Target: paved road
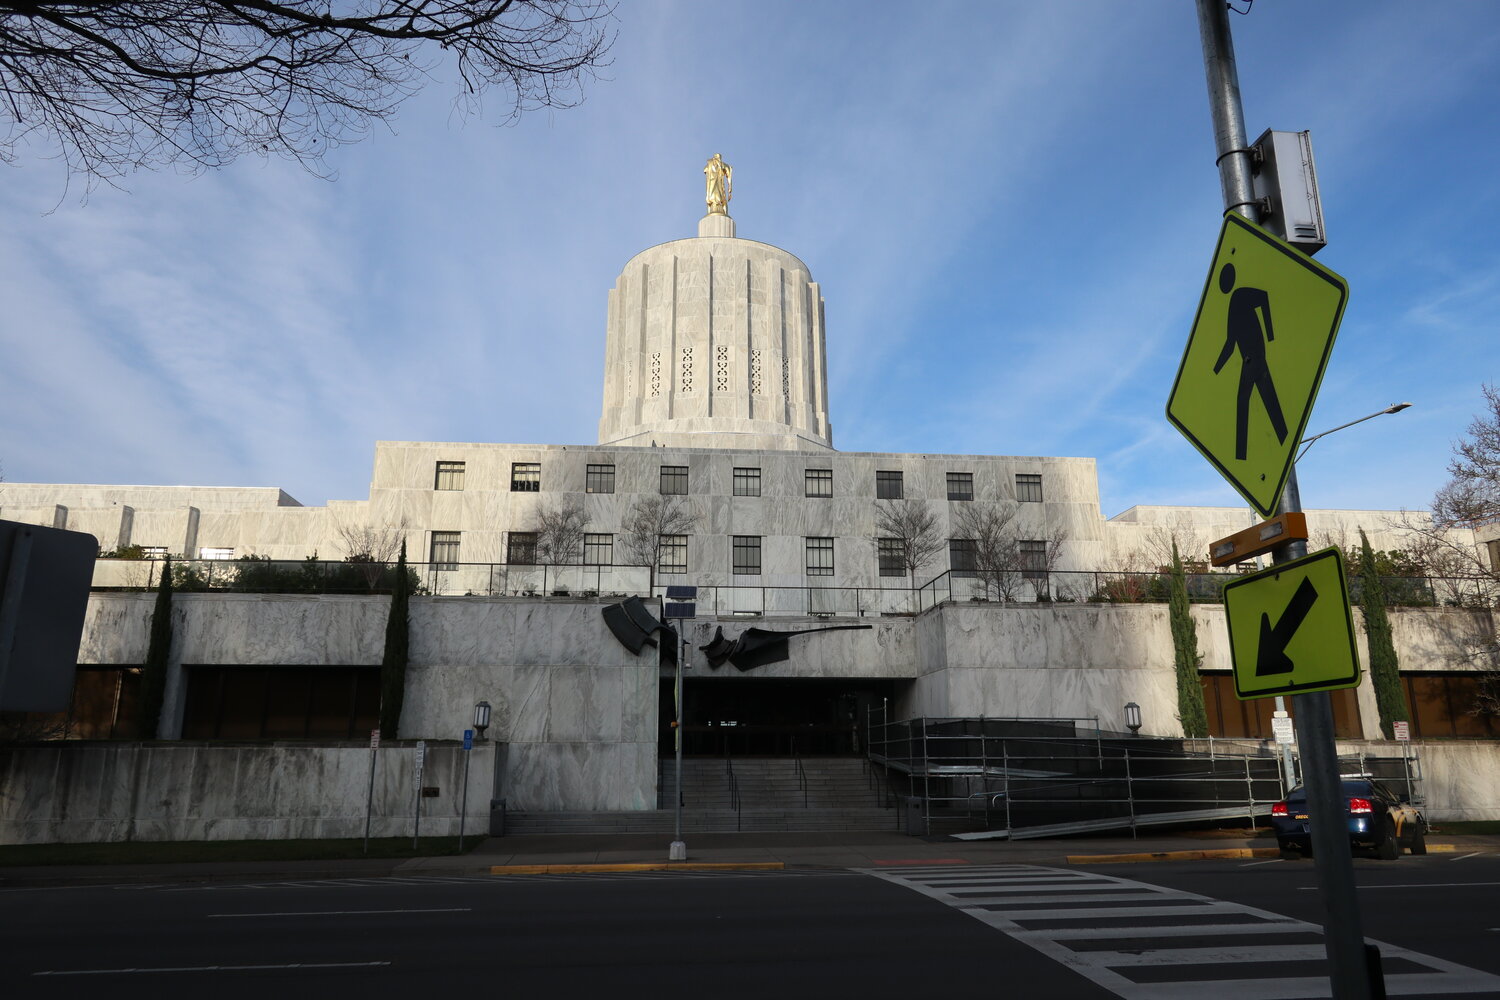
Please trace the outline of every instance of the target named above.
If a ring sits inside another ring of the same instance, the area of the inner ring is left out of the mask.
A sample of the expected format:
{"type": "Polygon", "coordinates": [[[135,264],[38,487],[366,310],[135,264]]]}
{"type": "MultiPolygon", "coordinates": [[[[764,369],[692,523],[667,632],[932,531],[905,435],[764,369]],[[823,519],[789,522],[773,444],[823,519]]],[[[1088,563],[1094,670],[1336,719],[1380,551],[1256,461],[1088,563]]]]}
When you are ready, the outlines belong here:
{"type": "MultiPolygon", "coordinates": [[[[302,997],[436,998],[484,989],[486,995],[547,997],[710,995],[714,997],[971,996],[1244,1000],[1327,995],[1316,927],[1320,908],[1311,863],[1201,862],[1110,866],[989,865],[888,867],[874,872],[632,873],[615,875],[395,877],[231,885],[25,889],[0,891],[0,997],[199,996],[285,1000],[302,997]]],[[[1500,878],[1500,859],[1433,856],[1387,864],[1356,862],[1372,936],[1387,943],[1393,996],[1500,996],[1500,911],[1491,901],[1500,878]]]]}
{"type": "Polygon", "coordinates": [[[197,997],[290,1000],[294,998],[583,997],[710,996],[716,998],[873,997],[988,995],[1022,966],[1042,995],[1106,999],[1110,994],[1085,982],[1077,993],[1073,974],[955,910],[889,882],[857,874],[754,874],[633,873],[609,876],[544,876],[355,880],[242,887],[19,890],[0,893],[0,997],[197,997]]]}

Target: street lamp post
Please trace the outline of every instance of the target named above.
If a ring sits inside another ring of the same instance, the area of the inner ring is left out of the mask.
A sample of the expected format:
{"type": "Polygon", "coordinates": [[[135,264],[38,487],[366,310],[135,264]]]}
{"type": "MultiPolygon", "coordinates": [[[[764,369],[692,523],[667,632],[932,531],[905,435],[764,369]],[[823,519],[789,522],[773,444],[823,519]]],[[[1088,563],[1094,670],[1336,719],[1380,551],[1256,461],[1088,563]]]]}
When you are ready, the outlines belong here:
{"type": "Polygon", "coordinates": [[[1314,443],[1319,439],[1332,434],[1336,432],[1382,415],[1397,413],[1412,406],[1411,402],[1400,402],[1373,413],[1306,438],[1298,443],[1302,448],[1294,461],[1300,461],[1314,443]]]}

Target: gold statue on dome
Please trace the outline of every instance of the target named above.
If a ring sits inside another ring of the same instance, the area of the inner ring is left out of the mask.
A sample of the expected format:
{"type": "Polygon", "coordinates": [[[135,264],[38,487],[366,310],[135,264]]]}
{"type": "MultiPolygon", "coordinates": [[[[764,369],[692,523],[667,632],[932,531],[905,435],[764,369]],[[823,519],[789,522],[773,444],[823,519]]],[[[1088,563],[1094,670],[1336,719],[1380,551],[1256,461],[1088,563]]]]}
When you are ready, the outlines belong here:
{"type": "Polygon", "coordinates": [[[706,199],[708,214],[727,215],[727,206],[732,196],[732,167],[723,161],[721,155],[716,153],[707,163],[704,169],[706,180],[706,199]]]}

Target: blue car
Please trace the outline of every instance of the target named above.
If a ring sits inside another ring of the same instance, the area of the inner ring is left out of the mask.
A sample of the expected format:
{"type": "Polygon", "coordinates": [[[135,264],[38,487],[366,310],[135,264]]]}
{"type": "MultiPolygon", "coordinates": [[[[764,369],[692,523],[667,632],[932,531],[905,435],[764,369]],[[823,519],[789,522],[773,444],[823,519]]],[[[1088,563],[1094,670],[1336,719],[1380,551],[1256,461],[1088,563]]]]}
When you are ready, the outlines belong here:
{"type": "MultiPolygon", "coordinates": [[[[1348,827],[1352,847],[1369,849],[1382,860],[1395,860],[1404,846],[1417,856],[1427,854],[1425,837],[1429,827],[1421,812],[1407,800],[1380,782],[1366,776],[1343,776],[1342,783],[1348,811],[1348,827]]],[[[1272,808],[1272,823],[1283,857],[1311,854],[1310,826],[1305,787],[1298,786],[1272,808]]]]}

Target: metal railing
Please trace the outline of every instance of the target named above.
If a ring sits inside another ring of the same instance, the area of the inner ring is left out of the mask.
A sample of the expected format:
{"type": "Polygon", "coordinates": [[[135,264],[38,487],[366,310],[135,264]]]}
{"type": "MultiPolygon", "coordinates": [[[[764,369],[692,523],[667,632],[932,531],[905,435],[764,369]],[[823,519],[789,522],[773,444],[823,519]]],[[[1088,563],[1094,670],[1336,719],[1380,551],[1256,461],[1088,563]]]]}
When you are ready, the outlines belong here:
{"type": "MultiPolygon", "coordinates": [[[[856,617],[911,616],[949,603],[1147,603],[1167,601],[1170,575],[1160,573],[1056,570],[983,575],[950,569],[914,588],[900,578],[876,587],[722,585],[697,583],[699,616],[777,616],[856,617]]],[[[555,598],[664,596],[667,583],[654,580],[648,566],[415,562],[406,564],[410,592],[420,595],[555,598]]],[[[353,594],[390,593],[398,570],[394,563],[243,558],[228,560],[173,560],[174,589],[181,592],[353,594]]],[[[1488,576],[1452,577],[1384,577],[1388,605],[1490,607],[1500,596],[1500,582],[1488,576]]],[[[104,558],[95,562],[92,585],[95,590],[142,590],[158,585],[162,560],[104,558]]],[[[1185,579],[1190,600],[1202,603],[1220,603],[1223,585],[1239,577],[1231,573],[1188,573],[1185,579]]],[[[1350,579],[1351,599],[1358,600],[1361,583],[1357,576],[1350,579]]]]}
{"type": "MultiPolygon", "coordinates": [[[[949,570],[916,588],[916,610],[920,612],[945,603],[1164,603],[1170,599],[1170,574],[1158,572],[1129,572],[1077,570],[1021,571],[999,574],[949,570]]],[[[1492,607],[1500,596],[1500,580],[1493,576],[1475,575],[1467,576],[1382,576],[1387,605],[1418,607],[1442,606],[1476,608],[1492,607]]],[[[1243,574],[1226,572],[1184,573],[1189,601],[1196,603],[1222,603],[1222,588],[1243,574]]],[[[1363,584],[1357,573],[1349,578],[1350,600],[1357,604],[1361,600],[1363,584]]]]}
{"type": "Polygon", "coordinates": [[[930,834],[934,824],[993,830],[999,818],[1009,837],[1055,835],[1112,827],[1132,829],[1156,823],[1240,816],[1252,822],[1286,794],[1276,757],[1260,748],[1221,742],[1212,755],[1187,751],[1181,741],[1138,737],[1101,731],[1094,719],[1023,719],[953,718],[877,722],[872,709],[870,724],[870,755],[896,782],[905,784],[910,805],[921,808],[920,827],[930,834]]]}

